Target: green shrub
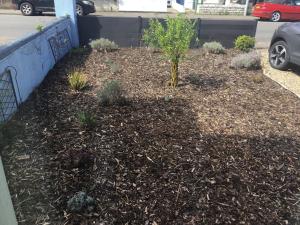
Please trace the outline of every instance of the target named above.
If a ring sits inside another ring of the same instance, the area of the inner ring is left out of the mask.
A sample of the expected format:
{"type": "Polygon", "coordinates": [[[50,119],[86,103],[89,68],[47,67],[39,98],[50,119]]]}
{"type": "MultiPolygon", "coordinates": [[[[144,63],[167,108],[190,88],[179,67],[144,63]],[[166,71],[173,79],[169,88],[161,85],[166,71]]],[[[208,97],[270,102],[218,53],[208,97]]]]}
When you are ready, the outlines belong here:
{"type": "Polygon", "coordinates": [[[114,42],[109,40],[110,39],[101,38],[99,39],[97,39],[90,42],[90,45],[92,49],[99,51],[110,52],[118,49],[118,45],[114,42]]]}
{"type": "Polygon", "coordinates": [[[81,125],[82,126],[88,128],[92,128],[96,125],[96,121],[94,117],[94,116],[89,113],[85,112],[79,112],[77,116],[78,120],[81,125]]]}
{"type": "Polygon", "coordinates": [[[241,35],[243,36],[240,36],[236,39],[234,45],[235,43],[235,48],[245,52],[248,52],[255,47],[255,38],[250,36],[245,35],[241,35]]]}
{"type": "Polygon", "coordinates": [[[231,62],[230,67],[236,69],[241,69],[245,68],[249,70],[253,70],[261,68],[261,57],[259,53],[255,51],[252,51],[252,52],[241,54],[233,58],[231,62]]]}
{"type": "Polygon", "coordinates": [[[77,90],[77,91],[81,90],[85,88],[87,84],[87,79],[85,75],[81,72],[77,71],[73,71],[73,72],[69,74],[68,79],[69,84],[73,90],[77,90]]]}
{"type": "Polygon", "coordinates": [[[100,102],[100,104],[107,106],[108,105],[113,105],[117,104],[118,105],[122,105],[126,103],[126,100],[124,96],[123,95],[123,91],[119,82],[115,80],[111,80],[111,81],[105,83],[103,88],[98,92],[97,96],[100,102]]]}
{"type": "Polygon", "coordinates": [[[180,15],[175,18],[167,18],[165,26],[156,19],[151,20],[149,28],[144,31],[143,39],[146,44],[151,47],[159,48],[166,57],[167,59],[171,61],[171,76],[170,85],[174,88],[178,85],[178,76],[179,74],[178,69],[180,60],[184,57],[190,46],[191,41],[196,35],[195,23],[188,19],[180,15]]]}
{"type": "Polygon", "coordinates": [[[213,41],[215,42],[210,42],[204,43],[203,48],[206,51],[210,53],[219,54],[223,54],[225,53],[225,49],[222,45],[221,43],[217,42],[213,41]]]}

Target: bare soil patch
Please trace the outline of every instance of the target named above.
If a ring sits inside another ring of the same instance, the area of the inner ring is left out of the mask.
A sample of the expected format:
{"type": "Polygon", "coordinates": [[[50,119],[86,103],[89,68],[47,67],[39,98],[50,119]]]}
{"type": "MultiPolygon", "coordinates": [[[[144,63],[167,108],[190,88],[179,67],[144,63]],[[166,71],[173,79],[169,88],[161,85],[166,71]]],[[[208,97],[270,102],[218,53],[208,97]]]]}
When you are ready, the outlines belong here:
{"type": "Polygon", "coordinates": [[[22,107],[7,129],[16,131],[16,125],[20,132],[13,135],[12,141],[2,152],[10,189],[20,225],[47,224],[67,224],[71,225],[106,224],[158,225],[181,224],[239,224],[264,225],[299,224],[300,142],[300,100],[267,77],[258,80],[256,76],[263,76],[261,71],[229,70],[230,59],[238,53],[229,49],[225,55],[206,54],[200,50],[190,51],[187,58],[180,64],[180,85],[175,91],[166,86],[169,76],[169,65],[160,54],[141,49],[123,49],[110,53],[91,53],[70,55],[57,65],[40,87],[22,107]],[[123,106],[100,106],[95,95],[106,80],[120,80],[130,104],[123,106]],[[84,191],[96,201],[95,211],[77,214],[67,212],[67,201],[78,191],[84,191]],[[73,92],[68,85],[67,74],[76,66],[88,75],[89,87],[82,92],[73,92]],[[75,116],[81,111],[85,111],[94,115],[97,123],[94,129],[83,129],[75,116]],[[118,70],[111,69],[112,63],[118,64],[118,70]]]}

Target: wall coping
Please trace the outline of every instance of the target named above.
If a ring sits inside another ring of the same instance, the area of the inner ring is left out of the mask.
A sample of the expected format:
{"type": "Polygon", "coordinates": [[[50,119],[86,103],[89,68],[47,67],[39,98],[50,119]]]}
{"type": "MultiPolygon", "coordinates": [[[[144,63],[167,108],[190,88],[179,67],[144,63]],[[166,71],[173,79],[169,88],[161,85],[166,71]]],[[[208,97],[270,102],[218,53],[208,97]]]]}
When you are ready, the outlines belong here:
{"type": "Polygon", "coordinates": [[[35,39],[55,26],[64,21],[70,19],[67,17],[63,17],[56,19],[56,20],[48,25],[40,32],[33,32],[20,38],[16,40],[11,43],[5,45],[1,48],[0,49],[0,61],[7,57],[8,56],[21,47],[25,45],[31,41],[35,39]]]}

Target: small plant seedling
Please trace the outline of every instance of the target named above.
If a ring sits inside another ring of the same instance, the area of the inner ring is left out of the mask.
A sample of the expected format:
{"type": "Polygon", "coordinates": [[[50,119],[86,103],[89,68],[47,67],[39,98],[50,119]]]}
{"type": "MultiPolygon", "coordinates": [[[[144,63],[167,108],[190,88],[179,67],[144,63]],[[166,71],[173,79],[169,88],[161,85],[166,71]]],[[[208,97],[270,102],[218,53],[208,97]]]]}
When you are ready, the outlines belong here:
{"type": "Polygon", "coordinates": [[[252,77],[253,82],[258,83],[259,84],[264,82],[264,78],[263,75],[259,74],[257,74],[252,77]]]}
{"type": "Polygon", "coordinates": [[[119,73],[121,69],[119,64],[114,62],[112,61],[114,60],[108,59],[104,62],[109,66],[111,73],[115,74],[119,73]]]}
{"type": "Polygon", "coordinates": [[[44,26],[40,24],[36,26],[36,30],[39,32],[42,32],[44,28],[44,26]]]}
{"type": "Polygon", "coordinates": [[[89,113],[85,112],[80,112],[80,114],[79,112],[77,116],[79,123],[80,121],[81,126],[88,128],[92,128],[95,127],[96,123],[95,117],[89,113]]]}

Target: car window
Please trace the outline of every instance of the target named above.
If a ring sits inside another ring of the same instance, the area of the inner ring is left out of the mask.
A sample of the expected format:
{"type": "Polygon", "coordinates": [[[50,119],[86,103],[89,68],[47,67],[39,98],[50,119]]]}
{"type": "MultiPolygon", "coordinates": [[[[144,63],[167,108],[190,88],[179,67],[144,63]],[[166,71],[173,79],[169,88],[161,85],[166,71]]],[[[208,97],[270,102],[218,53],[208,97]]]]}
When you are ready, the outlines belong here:
{"type": "Polygon", "coordinates": [[[300,6],[300,0],[295,0],[294,3],[295,1],[295,5],[300,6]]]}

